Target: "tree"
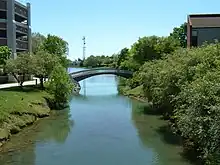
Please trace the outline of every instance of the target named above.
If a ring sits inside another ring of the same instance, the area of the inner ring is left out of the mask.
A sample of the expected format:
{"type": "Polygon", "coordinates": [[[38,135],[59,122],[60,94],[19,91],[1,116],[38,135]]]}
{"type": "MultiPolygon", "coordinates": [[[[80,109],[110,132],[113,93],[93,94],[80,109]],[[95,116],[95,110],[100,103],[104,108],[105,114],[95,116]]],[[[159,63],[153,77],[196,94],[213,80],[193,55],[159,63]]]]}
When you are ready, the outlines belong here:
{"type": "Polygon", "coordinates": [[[50,35],[50,33],[44,41],[43,44],[44,51],[45,49],[48,53],[52,54],[60,56],[58,57],[65,56],[67,55],[68,46],[68,43],[61,38],[57,36],[53,35],[50,35]]]}
{"type": "Polygon", "coordinates": [[[5,68],[7,73],[11,73],[15,78],[22,88],[23,86],[23,82],[25,81],[25,77],[32,74],[33,73],[32,60],[32,59],[29,53],[20,53],[16,59],[8,59],[6,62],[5,68]],[[20,78],[18,76],[19,74],[20,78]]]}
{"type": "Polygon", "coordinates": [[[119,67],[121,64],[126,58],[128,56],[129,50],[128,48],[123,48],[118,55],[117,67],[119,67]]]}
{"type": "Polygon", "coordinates": [[[172,33],[170,33],[170,36],[174,38],[175,39],[177,39],[180,43],[181,47],[186,48],[187,42],[187,33],[186,26],[187,28],[187,23],[182,24],[180,27],[176,27],[174,28],[172,33]]]}
{"type": "Polygon", "coordinates": [[[99,64],[99,59],[93,55],[89,56],[88,59],[87,57],[83,63],[84,66],[89,67],[97,67],[99,64]]]}
{"type": "Polygon", "coordinates": [[[64,66],[66,69],[68,66],[68,62],[66,57],[68,52],[68,43],[61,38],[57,36],[53,35],[48,35],[46,39],[44,40],[43,45],[43,50],[44,50],[51,54],[56,55],[60,58],[60,61],[63,67],[64,66]]]}
{"type": "Polygon", "coordinates": [[[40,78],[40,82],[42,90],[44,88],[43,81],[44,78],[48,77],[51,73],[53,69],[56,65],[58,62],[59,64],[59,59],[55,56],[48,53],[44,51],[39,51],[34,55],[32,57],[32,61],[33,73],[35,76],[40,78]]]}
{"type": "Polygon", "coordinates": [[[6,60],[8,60],[9,59],[11,54],[11,50],[6,46],[0,46],[0,65],[4,65],[3,66],[6,64],[6,60]]]}
{"type": "Polygon", "coordinates": [[[49,78],[48,84],[49,94],[50,92],[53,96],[53,100],[52,101],[54,108],[60,109],[64,108],[69,96],[72,92],[74,86],[72,81],[71,81],[70,77],[63,66],[60,64],[57,65],[56,64],[49,78]]]}
{"type": "Polygon", "coordinates": [[[43,44],[46,38],[45,36],[39,33],[32,33],[32,52],[35,54],[42,49],[43,44]]]}

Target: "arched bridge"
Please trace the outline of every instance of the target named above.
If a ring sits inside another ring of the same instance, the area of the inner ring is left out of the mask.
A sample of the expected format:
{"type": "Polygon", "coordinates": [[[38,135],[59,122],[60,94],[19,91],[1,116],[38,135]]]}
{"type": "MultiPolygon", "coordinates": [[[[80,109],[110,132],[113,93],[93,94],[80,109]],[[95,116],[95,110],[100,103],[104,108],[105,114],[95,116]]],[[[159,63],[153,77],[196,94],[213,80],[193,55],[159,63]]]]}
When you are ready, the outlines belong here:
{"type": "Polygon", "coordinates": [[[128,78],[132,77],[133,73],[133,72],[125,70],[116,69],[112,68],[96,68],[92,69],[88,69],[76,72],[70,73],[70,75],[74,80],[78,82],[87,78],[98,75],[107,74],[111,74],[119,76],[126,78],[128,78]]]}

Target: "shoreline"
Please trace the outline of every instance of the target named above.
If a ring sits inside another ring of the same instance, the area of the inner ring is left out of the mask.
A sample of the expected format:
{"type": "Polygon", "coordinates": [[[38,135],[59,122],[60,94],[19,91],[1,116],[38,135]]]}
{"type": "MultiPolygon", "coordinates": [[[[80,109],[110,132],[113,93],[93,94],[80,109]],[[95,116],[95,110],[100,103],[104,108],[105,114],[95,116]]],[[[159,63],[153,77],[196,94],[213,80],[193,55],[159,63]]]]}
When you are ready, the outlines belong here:
{"type": "Polygon", "coordinates": [[[41,88],[37,88],[34,86],[26,86],[22,89],[19,87],[13,87],[9,88],[1,89],[0,102],[1,107],[0,114],[0,150],[3,145],[8,142],[13,135],[18,133],[23,130],[27,127],[32,125],[37,121],[42,118],[44,118],[50,116],[51,110],[52,110],[47,101],[45,98],[51,96],[46,91],[39,89],[41,88]]]}
{"type": "Polygon", "coordinates": [[[51,111],[48,106],[49,111],[46,112],[41,114],[26,114],[28,113],[20,114],[11,114],[10,119],[16,118],[17,122],[11,123],[10,122],[8,123],[4,122],[3,124],[4,125],[0,127],[0,151],[1,153],[1,149],[9,140],[10,142],[11,137],[15,135],[29,127],[33,125],[38,121],[41,119],[42,119],[46,118],[50,116],[51,111]]]}

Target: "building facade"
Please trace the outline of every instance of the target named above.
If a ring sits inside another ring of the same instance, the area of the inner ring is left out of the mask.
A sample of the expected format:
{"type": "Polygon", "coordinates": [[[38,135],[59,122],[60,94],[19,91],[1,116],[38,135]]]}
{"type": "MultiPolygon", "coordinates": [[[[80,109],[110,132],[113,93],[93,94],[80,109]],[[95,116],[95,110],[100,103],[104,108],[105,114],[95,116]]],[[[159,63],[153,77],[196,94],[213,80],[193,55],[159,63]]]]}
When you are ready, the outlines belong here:
{"type": "Polygon", "coordinates": [[[216,40],[220,41],[220,14],[193,14],[195,15],[190,15],[188,16],[187,25],[187,47],[195,47],[200,46],[205,42],[212,43],[216,40]]]}
{"type": "Polygon", "coordinates": [[[32,52],[31,51],[31,15],[30,2],[25,5],[24,5],[14,0],[0,0],[0,46],[8,46],[12,51],[12,58],[16,58],[17,57],[17,53],[24,51],[32,52]]]}

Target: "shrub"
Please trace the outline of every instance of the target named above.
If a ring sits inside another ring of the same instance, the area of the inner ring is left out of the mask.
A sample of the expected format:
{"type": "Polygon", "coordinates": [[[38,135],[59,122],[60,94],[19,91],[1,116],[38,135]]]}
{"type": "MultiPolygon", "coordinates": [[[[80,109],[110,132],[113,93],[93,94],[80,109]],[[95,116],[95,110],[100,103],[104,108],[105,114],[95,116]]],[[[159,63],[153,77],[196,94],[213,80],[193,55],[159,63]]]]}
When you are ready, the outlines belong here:
{"type": "Polygon", "coordinates": [[[220,164],[220,149],[218,145],[220,144],[220,75],[220,44],[212,44],[210,45],[206,45],[199,48],[187,49],[181,49],[161,59],[145,63],[140,74],[142,75],[142,81],[145,94],[155,107],[163,110],[163,112],[169,115],[171,120],[174,124],[175,130],[179,132],[186,139],[190,142],[190,146],[197,150],[200,158],[203,160],[204,164],[220,164]]]}
{"type": "Polygon", "coordinates": [[[49,93],[53,95],[53,99],[52,101],[54,105],[53,105],[54,107],[52,108],[60,109],[64,108],[67,102],[69,96],[72,92],[74,86],[69,76],[64,67],[60,64],[59,64],[55,66],[49,78],[48,85],[49,93]]]}
{"type": "Polygon", "coordinates": [[[198,78],[190,84],[184,87],[177,97],[177,103],[175,111],[175,116],[177,123],[177,127],[181,132],[183,137],[186,138],[192,142],[194,147],[199,151],[200,157],[204,160],[206,164],[216,164],[220,163],[220,146],[219,148],[220,140],[220,71],[215,72],[208,72],[204,77],[198,78]]]}
{"type": "Polygon", "coordinates": [[[6,60],[10,58],[11,52],[11,50],[6,46],[0,46],[0,65],[4,65],[3,66],[6,64],[6,60]]]}

